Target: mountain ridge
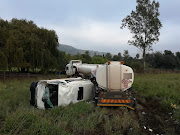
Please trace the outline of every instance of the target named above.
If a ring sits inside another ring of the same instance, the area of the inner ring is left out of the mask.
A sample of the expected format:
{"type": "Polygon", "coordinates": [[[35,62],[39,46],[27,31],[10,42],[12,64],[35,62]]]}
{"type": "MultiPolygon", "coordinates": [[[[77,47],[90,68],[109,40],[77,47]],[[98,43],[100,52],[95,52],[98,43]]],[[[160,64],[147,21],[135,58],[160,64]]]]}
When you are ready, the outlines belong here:
{"type": "Polygon", "coordinates": [[[82,54],[86,52],[84,51],[89,51],[89,53],[91,57],[94,56],[95,52],[97,56],[98,55],[104,55],[102,54],[106,55],[107,52],[101,52],[90,50],[88,50],[78,49],[70,45],[63,44],[59,44],[58,49],[61,51],[65,51],[65,52],[74,56],[75,55],[78,53],[82,54]]]}

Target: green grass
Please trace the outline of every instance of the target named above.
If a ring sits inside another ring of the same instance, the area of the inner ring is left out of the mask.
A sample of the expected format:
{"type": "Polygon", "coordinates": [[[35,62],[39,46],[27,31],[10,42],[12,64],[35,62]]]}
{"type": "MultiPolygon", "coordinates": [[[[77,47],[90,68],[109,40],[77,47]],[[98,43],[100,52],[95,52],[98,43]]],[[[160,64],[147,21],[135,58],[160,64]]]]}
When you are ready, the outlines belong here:
{"type": "MultiPolygon", "coordinates": [[[[37,80],[31,79],[26,79],[22,80],[11,80],[4,82],[0,82],[0,134],[18,134],[27,135],[44,134],[42,135],[51,134],[53,135],[60,134],[118,134],[116,135],[123,134],[142,134],[142,127],[139,123],[138,117],[142,115],[138,115],[134,111],[130,111],[123,107],[116,108],[96,107],[93,103],[81,102],[75,104],[71,104],[65,107],[56,107],[50,110],[40,110],[30,106],[29,103],[30,92],[29,89],[31,82],[37,80]]],[[[176,104],[178,109],[180,105],[180,82],[180,74],[148,74],[144,75],[135,75],[135,81],[133,86],[142,101],[147,102],[155,98],[161,102],[162,107],[168,109],[171,103],[176,104]]],[[[178,117],[179,111],[177,108],[175,115],[175,117],[178,117]]],[[[144,108],[138,104],[137,107],[140,110],[144,108]]]]}
{"type": "Polygon", "coordinates": [[[167,73],[165,74],[149,74],[143,75],[143,74],[135,76],[135,81],[133,86],[135,90],[139,92],[141,96],[146,98],[147,100],[151,100],[155,98],[160,100],[164,106],[165,107],[170,107],[171,103],[174,104],[176,104],[179,108],[180,104],[180,74],[177,74],[167,73]]]}

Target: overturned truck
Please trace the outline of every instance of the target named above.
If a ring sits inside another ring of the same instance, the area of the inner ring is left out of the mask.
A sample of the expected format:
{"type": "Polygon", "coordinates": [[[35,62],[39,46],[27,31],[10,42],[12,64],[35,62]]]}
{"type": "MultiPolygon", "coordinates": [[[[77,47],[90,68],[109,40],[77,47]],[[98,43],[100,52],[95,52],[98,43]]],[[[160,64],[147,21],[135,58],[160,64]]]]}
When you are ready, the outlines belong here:
{"type": "Polygon", "coordinates": [[[135,102],[134,92],[133,91],[132,86],[134,79],[134,74],[133,69],[123,64],[123,62],[114,61],[108,62],[102,65],[98,64],[83,64],[81,60],[71,60],[66,66],[65,70],[68,77],[74,76],[78,78],[57,79],[51,80],[41,80],[37,82],[33,82],[30,87],[31,97],[30,104],[38,108],[43,109],[51,108],[55,106],[63,106],[67,105],[72,102],[73,103],[86,100],[90,100],[95,99],[97,106],[124,106],[134,110],[135,102]]]}
{"type": "Polygon", "coordinates": [[[76,103],[80,101],[88,100],[92,100],[94,97],[94,84],[89,80],[83,79],[79,77],[80,78],[69,78],[61,79],[45,80],[41,80],[37,82],[32,82],[30,89],[31,96],[30,97],[30,104],[40,109],[46,109],[51,108],[57,106],[65,106],[72,102],[72,103],[76,103]]]}
{"type": "Polygon", "coordinates": [[[133,110],[134,110],[135,102],[134,92],[133,91],[132,86],[134,79],[134,74],[133,70],[129,66],[123,65],[123,62],[113,61],[108,62],[103,65],[95,64],[83,64],[81,60],[71,60],[66,66],[66,74],[69,76],[82,76],[82,77],[90,79],[93,83],[95,87],[95,100],[98,106],[125,106],[133,110]]]}

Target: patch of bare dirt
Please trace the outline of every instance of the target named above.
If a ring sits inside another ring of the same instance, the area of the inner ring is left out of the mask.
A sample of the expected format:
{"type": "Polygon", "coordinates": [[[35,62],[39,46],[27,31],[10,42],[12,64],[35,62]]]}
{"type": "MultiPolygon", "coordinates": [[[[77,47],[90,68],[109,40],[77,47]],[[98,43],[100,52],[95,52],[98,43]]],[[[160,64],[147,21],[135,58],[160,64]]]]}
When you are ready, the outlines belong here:
{"type": "Polygon", "coordinates": [[[170,134],[175,134],[179,135],[180,134],[179,125],[180,127],[179,123],[175,122],[178,121],[174,119],[172,115],[173,115],[174,111],[173,109],[168,110],[168,111],[162,108],[162,105],[161,105],[159,100],[156,99],[148,101],[143,102],[143,100],[139,97],[138,96],[136,97],[137,103],[137,107],[135,112],[140,126],[141,126],[143,132],[149,134],[170,134]]]}

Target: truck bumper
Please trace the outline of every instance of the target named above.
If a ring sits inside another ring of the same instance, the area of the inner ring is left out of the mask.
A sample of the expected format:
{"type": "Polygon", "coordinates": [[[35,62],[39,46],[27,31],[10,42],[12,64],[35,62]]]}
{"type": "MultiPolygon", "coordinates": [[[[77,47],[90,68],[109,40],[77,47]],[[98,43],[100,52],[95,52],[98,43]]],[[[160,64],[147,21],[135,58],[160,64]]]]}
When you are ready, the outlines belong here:
{"type": "Polygon", "coordinates": [[[97,104],[97,106],[122,106],[127,107],[133,110],[135,109],[129,105],[125,104],[97,104]]]}
{"type": "Polygon", "coordinates": [[[101,91],[98,96],[97,105],[98,106],[122,106],[127,107],[133,110],[134,110],[135,102],[135,98],[131,90],[131,92],[103,92],[101,91]]]}

